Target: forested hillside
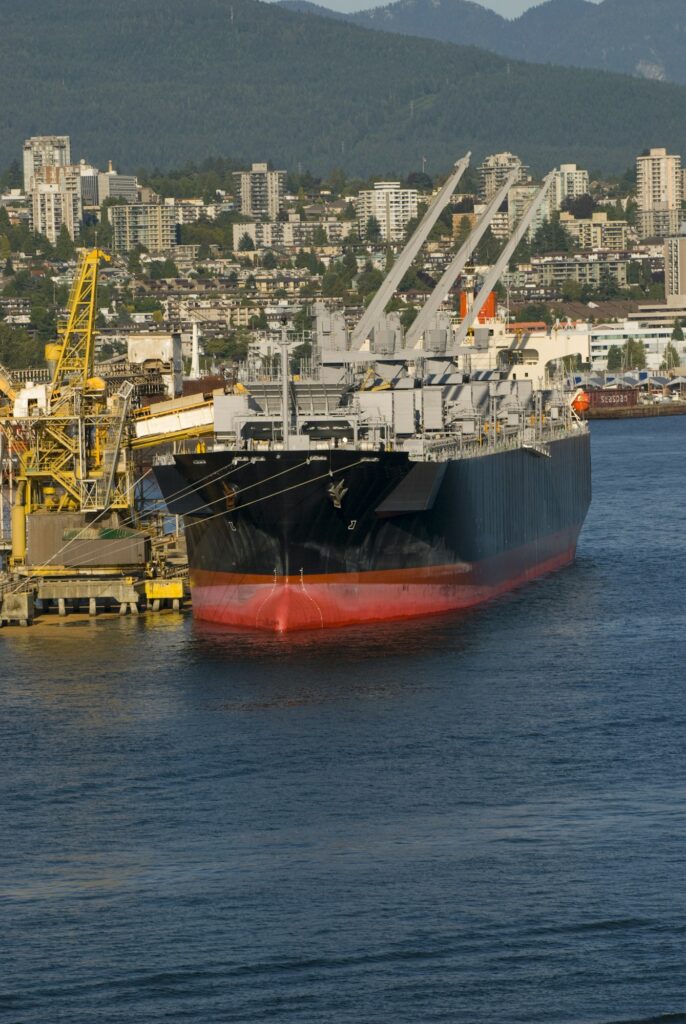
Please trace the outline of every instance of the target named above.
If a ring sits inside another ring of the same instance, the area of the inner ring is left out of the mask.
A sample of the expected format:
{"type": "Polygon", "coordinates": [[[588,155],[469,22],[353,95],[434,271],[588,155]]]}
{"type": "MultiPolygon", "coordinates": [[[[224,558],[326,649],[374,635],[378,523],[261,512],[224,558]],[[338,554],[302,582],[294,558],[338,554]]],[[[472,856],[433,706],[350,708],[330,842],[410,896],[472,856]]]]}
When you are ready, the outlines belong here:
{"type": "Polygon", "coordinates": [[[352,22],[372,28],[480,47],[508,56],[543,63],[603,69],[650,78],[686,83],[686,0],[604,0],[600,5],[583,0],[551,0],[531,8],[513,22],[470,0],[403,0],[344,16],[302,0],[283,0],[289,9],[320,13],[337,18],[346,17],[352,22]]]}
{"type": "Polygon", "coordinates": [[[513,149],[538,171],[569,159],[598,170],[623,170],[645,146],[659,144],[686,153],[686,88],[593,72],[523,64],[474,49],[368,30],[344,22],[297,13],[251,0],[122,0],[3,0],[3,23],[0,40],[0,168],[19,155],[23,138],[37,133],[70,133],[75,156],[103,163],[111,157],[121,169],[158,166],[168,168],[216,154],[242,161],[268,159],[289,169],[305,168],[324,173],[339,165],[350,173],[401,173],[420,166],[424,156],[432,174],[448,167],[456,157],[471,148],[477,159],[494,150],[513,149]]]}

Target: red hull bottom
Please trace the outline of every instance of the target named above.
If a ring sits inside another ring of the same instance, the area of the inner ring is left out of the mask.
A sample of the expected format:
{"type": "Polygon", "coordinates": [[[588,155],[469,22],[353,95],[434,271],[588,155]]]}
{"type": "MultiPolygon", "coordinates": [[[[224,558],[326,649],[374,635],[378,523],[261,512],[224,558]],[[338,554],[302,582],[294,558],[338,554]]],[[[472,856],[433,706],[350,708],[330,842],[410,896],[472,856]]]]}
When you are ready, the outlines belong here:
{"type": "Polygon", "coordinates": [[[575,559],[574,545],[546,559],[496,581],[489,581],[485,566],[445,566],[422,569],[312,576],[267,577],[191,570],[193,613],[197,619],[235,627],[280,632],[338,627],[356,624],[419,617],[473,607],[519,587],[545,574],[569,564],[575,559]]]}

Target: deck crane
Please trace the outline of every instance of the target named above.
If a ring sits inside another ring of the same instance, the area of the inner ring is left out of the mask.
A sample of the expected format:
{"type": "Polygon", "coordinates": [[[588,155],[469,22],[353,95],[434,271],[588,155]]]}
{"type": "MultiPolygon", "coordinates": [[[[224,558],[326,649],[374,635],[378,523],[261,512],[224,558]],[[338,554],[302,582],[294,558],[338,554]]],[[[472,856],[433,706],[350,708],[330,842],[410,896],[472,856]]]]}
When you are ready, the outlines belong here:
{"type": "Polygon", "coordinates": [[[421,248],[440,215],[450,200],[461,178],[469,165],[471,153],[467,154],[455,164],[451,173],[441,189],[433,199],[417,228],[398,257],[351,335],[351,350],[360,349],[371,332],[376,330],[383,317],[384,309],[421,248]]]}
{"type": "Polygon", "coordinates": [[[546,197],[555,177],[554,170],[546,176],[541,187],[532,200],[517,225],[512,235],[504,247],[496,262],[487,275],[477,295],[471,308],[460,325],[453,341],[456,350],[464,343],[470,330],[512,256],[528,230],[546,197]]]}
{"type": "MultiPolygon", "coordinates": [[[[430,327],[439,308],[452,286],[464,269],[477,246],[519,176],[520,171],[517,167],[508,176],[481,216],[478,222],[444,272],[431,295],[407,331],[405,338],[406,348],[412,348],[430,327]]],[[[425,342],[424,348],[428,348],[425,342]]]]}

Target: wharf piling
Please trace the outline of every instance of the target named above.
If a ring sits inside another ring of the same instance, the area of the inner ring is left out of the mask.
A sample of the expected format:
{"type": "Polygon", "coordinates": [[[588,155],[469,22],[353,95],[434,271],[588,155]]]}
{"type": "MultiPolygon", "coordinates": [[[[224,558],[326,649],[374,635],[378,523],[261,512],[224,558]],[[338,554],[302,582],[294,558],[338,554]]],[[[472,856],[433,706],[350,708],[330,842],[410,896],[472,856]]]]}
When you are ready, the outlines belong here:
{"type": "Polygon", "coordinates": [[[186,607],[189,595],[186,577],[170,579],[142,580],[131,578],[93,579],[73,577],[65,579],[36,579],[28,581],[13,574],[5,574],[0,581],[0,625],[17,625],[28,626],[43,615],[56,612],[61,619],[71,614],[87,612],[93,618],[101,612],[116,612],[121,616],[157,612],[165,608],[180,612],[186,607]]]}

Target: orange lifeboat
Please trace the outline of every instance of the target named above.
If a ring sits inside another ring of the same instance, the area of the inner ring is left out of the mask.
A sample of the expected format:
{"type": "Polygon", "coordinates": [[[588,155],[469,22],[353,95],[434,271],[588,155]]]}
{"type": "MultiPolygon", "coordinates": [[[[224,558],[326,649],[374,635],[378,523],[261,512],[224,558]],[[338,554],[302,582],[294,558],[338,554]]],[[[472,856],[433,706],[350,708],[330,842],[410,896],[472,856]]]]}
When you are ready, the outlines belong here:
{"type": "Polygon", "coordinates": [[[591,402],[589,394],[585,391],[581,390],[577,394],[572,402],[572,407],[577,414],[585,413],[589,410],[591,402]]]}

